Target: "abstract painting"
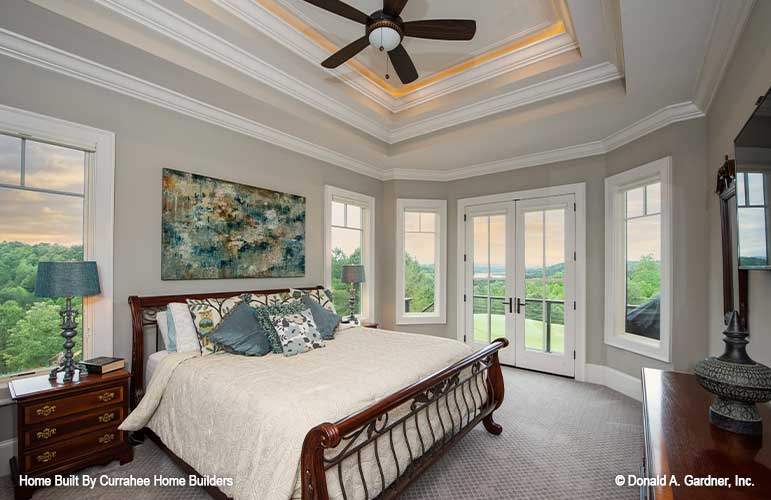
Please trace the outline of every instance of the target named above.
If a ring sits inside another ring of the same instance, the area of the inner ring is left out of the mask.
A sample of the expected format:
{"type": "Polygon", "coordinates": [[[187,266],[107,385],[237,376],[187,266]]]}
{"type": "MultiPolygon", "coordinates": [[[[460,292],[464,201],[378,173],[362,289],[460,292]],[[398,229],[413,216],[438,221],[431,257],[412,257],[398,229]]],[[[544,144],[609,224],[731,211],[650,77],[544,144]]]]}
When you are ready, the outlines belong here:
{"type": "Polygon", "coordinates": [[[162,189],[162,280],[173,280],[248,278],[300,277],[305,275],[305,197],[254,187],[170,169],[164,169],[162,189]]]}

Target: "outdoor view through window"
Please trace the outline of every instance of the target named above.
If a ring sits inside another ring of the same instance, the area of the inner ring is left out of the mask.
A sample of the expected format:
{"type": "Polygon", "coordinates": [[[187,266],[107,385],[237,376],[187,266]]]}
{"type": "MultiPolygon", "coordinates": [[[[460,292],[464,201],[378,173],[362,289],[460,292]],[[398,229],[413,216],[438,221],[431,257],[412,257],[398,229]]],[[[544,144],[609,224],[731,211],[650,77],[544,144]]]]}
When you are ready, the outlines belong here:
{"type": "Polygon", "coordinates": [[[404,211],[404,314],[419,314],[432,313],[436,312],[435,295],[435,285],[437,249],[438,218],[436,213],[430,212],[404,211]]]}
{"type": "MultiPolygon", "coordinates": [[[[342,265],[362,264],[362,252],[364,240],[364,230],[363,226],[365,208],[352,204],[332,201],[331,206],[332,291],[334,295],[334,305],[337,312],[341,317],[346,317],[350,314],[349,301],[349,283],[342,283],[342,265]]],[[[361,285],[356,285],[356,298],[354,308],[354,314],[359,315],[361,311],[361,285]]]]}
{"type": "MultiPolygon", "coordinates": [[[[64,300],[35,297],[34,292],[38,261],[77,261],[83,259],[83,234],[86,152],[7,135],[0,134],[0,376],[18,373],[58,364],[62,346],[59,311],[63,308],[64,300]]],[[[78,360],[82,355],[82,329],[79,321],[74,351],[78,360]]],[[[81,312],[82,298],[75,298],[73,307],[81,312]]]]}
{"type": "Polygon", "coordinates": [[[653,183],[627,190],[625,196],[624,224],[626,247],[626,271],[625,332],[660,341],[660,300],[661,278],[661,182],[653,183]]]}

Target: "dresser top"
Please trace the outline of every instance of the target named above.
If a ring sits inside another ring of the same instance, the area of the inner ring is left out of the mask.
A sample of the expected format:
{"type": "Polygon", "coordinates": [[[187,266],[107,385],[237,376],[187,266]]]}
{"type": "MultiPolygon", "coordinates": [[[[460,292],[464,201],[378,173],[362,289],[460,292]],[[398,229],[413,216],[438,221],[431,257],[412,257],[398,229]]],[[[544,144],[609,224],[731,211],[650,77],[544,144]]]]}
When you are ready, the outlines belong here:
{"type": "Polygon", "coordinates": [[[654,495],[657,500],[666,499],[687,500],[771,498],[771,407],[767,404],[757,405],[763,420],[763,439],[735,434],[710,425],[708,413],[713,396],[700,386],[694,375],[643,368],[644,420],[648,477],[674,474],[681,486],[665,487],[654,487],[654,495]],[[685,487],[684,482],[686,474],[695,477],[729,477],[733,485],[735,475],[751,478],[754,483],[751,487],[733,487],[729,490],[721,487],[685,487]]]}
{"type": "Polygon", "coordinates": [[[63,374],[59,373],[56,381],[48,380],[48,375],[44,375],[14,380],[9,382],[9,387],[12,399],[16,401],[40,396],[55,397],[58,393],[62,393],[72,390],[85,389],[107,383],[121,381],[130,376],[128,371],[121,369],[103,375],[95,374],[89,374],[76,381],[68,382],[62,382],[63,374]]]}

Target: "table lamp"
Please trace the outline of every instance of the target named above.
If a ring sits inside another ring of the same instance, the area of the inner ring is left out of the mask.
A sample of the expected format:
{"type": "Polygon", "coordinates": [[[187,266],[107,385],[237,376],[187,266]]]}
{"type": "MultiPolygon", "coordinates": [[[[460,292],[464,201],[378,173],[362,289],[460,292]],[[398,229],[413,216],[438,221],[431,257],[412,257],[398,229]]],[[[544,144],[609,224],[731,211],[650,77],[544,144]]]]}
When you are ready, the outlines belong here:
{"type": "Polygon", "coordinates": [[[355,286],[357,284],[365,282],[365,273],[363,265],[344,265],[343,264],[341,282],[350,284],[349,291],[349,303],[350,315],[346,322],[358,324],[358,321],[354,313],[356,290],[355,286]]]}
{"type": "Polygon", "coordinates": [[[64,358],[59,366],[52,369],[49,376],[49,380],[55,380],[59,371],[64,373],[64,381],[71,381],[76,371],[85,372],[85,369],[74,364],[72,350],[76,333],[78,311],[72,309],[72,298],[97,295],[101,292],[99,282],[96,262],[88,261],[84,262],[39,262],[35,286],[35,292],[37,296],[54,298],[65,297],[65,309],[60,311],[62,331],[61,335],[65,340],[63,346],[64,358]]]}

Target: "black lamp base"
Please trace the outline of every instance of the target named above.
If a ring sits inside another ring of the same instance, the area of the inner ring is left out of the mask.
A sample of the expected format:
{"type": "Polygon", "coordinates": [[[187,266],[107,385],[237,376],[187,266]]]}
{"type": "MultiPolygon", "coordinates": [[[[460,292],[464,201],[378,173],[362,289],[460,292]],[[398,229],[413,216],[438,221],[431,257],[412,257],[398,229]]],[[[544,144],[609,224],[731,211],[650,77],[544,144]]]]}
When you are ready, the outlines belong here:
{"type": "Polygon", "coordinates": [[[66,308],[59,312],[62,320],[61,326],[62,330],[61,335],[65,340],[63,344],[63,353],[64,357],[59,366],[53,369],[49,375],[49,380],[56,380],[58,373],[64,373],[63,381],[69,381],[73,380],[73,376],[77,371],[82,376],[87,374],[87,371],[83,365],[74,361],[72,349],[74,345],[73,339],[77,333],[76,329],[77,325],[76,319],[78,312],[72,309],[72,297],[65,297],[66,308]]]}

